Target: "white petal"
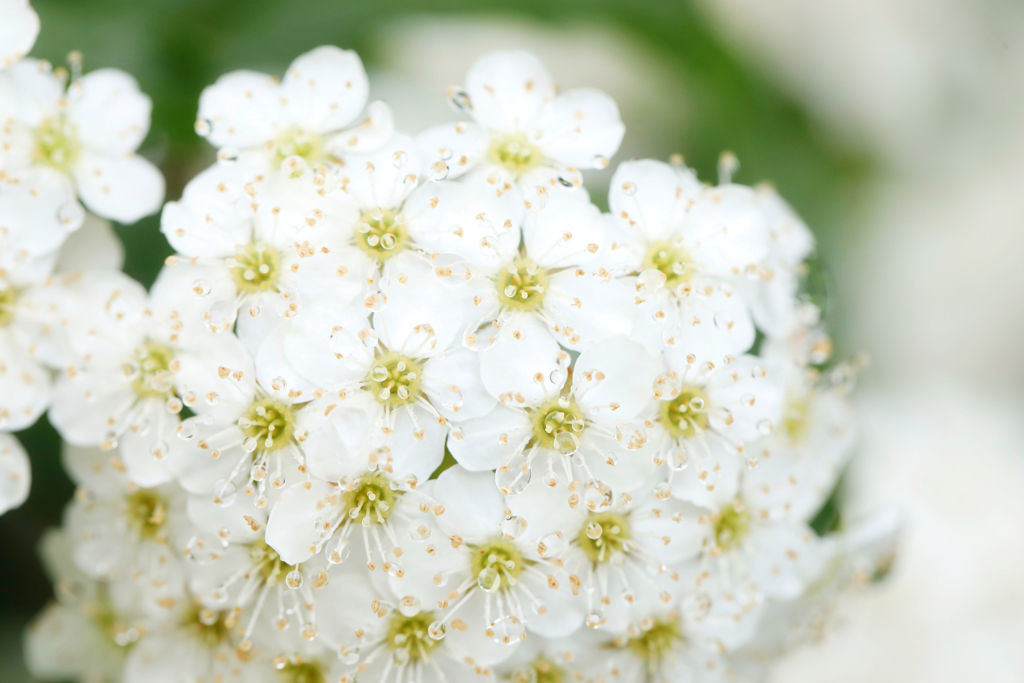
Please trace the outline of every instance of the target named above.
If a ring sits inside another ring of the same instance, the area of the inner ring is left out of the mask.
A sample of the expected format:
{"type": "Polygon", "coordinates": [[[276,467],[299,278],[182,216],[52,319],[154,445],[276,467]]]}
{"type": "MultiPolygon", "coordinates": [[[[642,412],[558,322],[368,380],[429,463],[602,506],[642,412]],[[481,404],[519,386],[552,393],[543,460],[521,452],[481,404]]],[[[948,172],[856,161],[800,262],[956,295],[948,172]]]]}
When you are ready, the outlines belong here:
{"type": "Polygon", "coordinates": [[[90,213],[86,215],[85,221],[80,229],[70,235],[61,248],[60,253],[54,268],[57,273],[89,269],[120,270],[124,262],[124,246],[108,221],[90,213]]]}
{"type": "Polygon", "coordinates": [[[121,495],[130,486],[122,464],[112,452],[93,447],[79,447],[65,442],[61,449],[61,462],[73,482],[95,495],[100,499],[109,500],[121,495]]]}
{"type": "Polygon", "coordinates": [[[684,247],[690,252],[698,267],[705,272],[726,276],[737,274],[750,264],[759,264],[768,255],[769,233],[766,217],[758,207],[756,194],[751,188],[738,185],[726,185],[705,189],[691,208],[683,227],[684,247]]]}
{"type": "Polygon", "coordinates": [[[367,75],[360,59],[354,51],[340,49],[333,46],[321,46],[296,58],[289,67],[281,84],[281,95],[285,101],[285,111],[289,120],[310,132],[323,133],[339,129],[352,122],[365,107],[369,88],[367,75]]]}
{"type": "Polygon", "coordinates": [[[471,471],[492,470],[506,461],[516,450],[527,435],[530,428],[529,420],[524,412],[514,410],[498,405],[489,413],[479,418],[472,419],[460,424],[458,428],[460,436],[453,433],[448,440],[448,448],[459,464],[471,471]]]}
{"type": "Polygon", "coordinates": [[[8,67],[28,54],[34,44],[39,32],[40,25],[39,18],[27,0],[9,0],[0,5],[0,47],[0,68],[8,67]]]}
{"type": "Polygon", "coordinates": [[[194,397],[195,401],[190,407],[195,413],[231,420],[252,403],[255,394],[256,376],[251,359],[237,338],[230,333],[214,334],[205,331],[205,335],[178,349],[174,355],[179,368],[174,371],[174,382],[179,395],[185,398],[194,397]]]}
{"type": "Polygon", "coordinates": [[[350,153],[362,154],[374,151],[387,143],[395,133],[393,118],[390,108],[383,101],[375,101],[370,103],[367,117],[357,124],[332,136],[325,140],[324,147],[325,151],[340,157],[350,153]]]}
{"type": "Polygon", "coordinates": [[[682,358],[692,354],[697,358],[698,363],[709,361],[717,365],[728,355],[740,354],[750,349],[755,339],[756,333],[746,301],[736,292],[726,293],[709,282],[693,282],[694,287],[700,289],[684,297],[679,305],[679,316],[677,324],[668,323],[662,331],[662,337],[670,348],[666,353],[682,358]]]}
{"type": "Polygon", "coordinates": [[[480,545],[501,535],[500,525],[504,519],[505,500],[495,485],[493,474],[489,472],[471,472],[457,465],[444,471],[438,478],[432,496],[446,509],[437,521],[447,535],[461,535],[468,543],[480,545]]]}
{"type": "Polygon", "coordinates": [[[570,348],[582,350],[610,336],[629,335],[633,327],[633,318],[636,312],[632,288],[627,280],[614,278],[604,279],[587,272],[566,269],[549,279],[548,294],[544,302],[545,311],[551,321],[559,326],[560,330],[554,332],[562,344],[570,348]]]}
{"type": "Polygon", "coordinates": [[[332,300],[325,299],[313,303],[304,310],[302,314],[290,323],[283,340],[282,352],[286,360],[308,381],[315,381],[323,387],[364,378],[370,367],[373,351],[365,347],[359,339],[360,331],[371,329],[365,313],[343,304],[339,305],[332,300]],[[345,341],[331,340],[335,334],[345,341]]]}
{"type": "Polygon", "coordinates": [[[68,90],[68,118],[75,126],[79,140],[86,149],[99,154],[117,156],[137,149],[149,130],[152,103],[149,97],[142,93],[135,78],[121,70],[108,68],[91,72],[74,82],[68,90]]]}
{"type": "Polygon", "coordinates": [[[7,431],[16,431],[32,425],[47,407],[51,396],[50,373],[28,354],[16,345],[10,335],[0,328],[0,429],[7,431]]]}
{"type": "Polygon", "coordinates": [[[78,202],[72,184],[66,176],[46,167],[34,167],[9,176],[0,182],[0,212],[5,233],[4,248],[22,259],[44,256],[57,250],[68,235],[81,227],[86,213],[78,202]]]}
{"type": "Polygon", "coordinates": [[[691,206],[702,192],[702,188],[692,169],[674,166],[655,160],[626,161],[619,165],[611,181],[608,198],[611,214],[632,238],[646,247],[651,242],[672,239],[691,206]]]}
{"type": "Polygon", "coordinates": [[[457,348],[439,356],[435,356],[424,365],[424,381],[428,388],[440,396],[439,400],[432,400],[433,405],[450,419],[459,422],[481,416],[493,409],[497,402],[495,398],[488,393],[482,382],[479,363],[480,355],[465,348],[457,348]],[[461,401],[461,406],[457,411],[447,410],[449,406],[454,407],[457,401],[461,401]]]}
{"type": "MultiPolygon", "coordinates": [[[[754,356],[744,355],[737,358],[727,365],[720,366],[711,379],[705,391],[712,406],[726,406],[733,417],[732,423],[723,427],[722,431],[734,439],[743,440],[753,440],[773,429],[780,422],[783,394],[784,370],[776,364],[754,356]]],[[[666,357],[674,369],[682,366],[666,352],[666,357]]]]}
{"type": "Polygon", "coordinates": [[[568,91],[560,95],[548,106],[543,109],[538,124],[544,134],[538,143],[545,156],[566,165],[582,169],[594,167],[596,157],[611,158],[618,150],[625,132],[616,102],[609,96],[600,90],[585,88],[568,91]]]}
{"type": "Polygon", "coordinates": [[[710,510],[719,510],[734,500],[739,489],[743,464],[739,455],[728,452],[721,439],[706,439],[706,447],[696,446],[689,449],[687,453],[688,466],[684,470],[674,473],[671,485],[673,496],[710,510]]]}
{"type": "Polygon", "coordinates": [[[548,191],[546,204],[535,215],[535,220],[528,215],[523,226],[524,243],[528,256],[547,268],[562,268],[591,263],[604,242],[604,223],[600,210],[590,202],[585,193],[558,187],[548,191]]]}
{"type": "Polygon", "coordinates": [[[449,347],[456,336],[462,329],[462,319],[455,295],[447,287],[432,276],[430,269],[415,256],[400,254],[386,263],[384,273],[389,281],[387,292],[387,303],[383,310],[373,315],[373,327],[388,348],[421,358],[437,355],[449,347]]]}
{"type": "Polygon", "coordinates": [[[234,254],[238,246],[251,242],[253,229],[251,216],[237,208],[236,203],[244,197],[242,187],[245,176],[237,173],[233,168],[216,164],[196,175],[186,186],[181,199],[176,202],[168,202],[164,207],[161,217],[161,230],[176,252],[189,257],[226,257],[234,254]]]}
{"type": "Polygon", "coordinates": [[[319,503],[335,495],[335,490],[332,484],[319,481],[311,481],[290,486],[279,498],[272,511],[267,525],[266,542],[277,551],[285,562],[293,565],[301,563],[312,556],[308,545],[318,542],[319,538],[315,523],[324,516],[329,508],[319,507],[319,503]]]}
{"type": "Polygon", "coordinates": [[[526,625],[531,634],[536,634],[548,638],[559,638],[571,635],[583,625],[587,611],[586,600],[580,595],[573,596],[567,580],[560,581],[558,589],[552,589],[545,578],[532,573],[525,573],[518,580],[539,599],[545,610],[543,614],[534,614],[532,609],[527,612],[526,625]]]}
{"type": "Polygon", "coordinates": [[[482,382],[491,395],[498,398],[510,393],[517,402],[519,394],[526,399],[524,405],[530,405],[556,393],[560,386],[552,380],[552,373],[559,369],[559,362],[562,351],[540,318],[532,314],[514,314],[502,327],[497,339],[490,348],[480,352],[480,370],[482,382]]]}
{"type": "MultiPolygon", "coordinates": [[[[509,509],[527,523],[526,531],[531,541],[537,542],[554,533],[560,534],[562,540],[567,544],[578,536],[583,525],[583,521],[586,513],[580,508],[574,509],[568,503],[569,494],[564,486],[550,487],[538,480],[534,481],[521,492],[506,499],[509,509]]],[[[533,477],[538,478],[542,473],[536,472],[533,477]]]]}
{"type": "Polygon", "coordinates": [[[31,483],[31,470],[27,454],[15,437],[5,432],[0,432],[0,515],[21,505],[27,498],[31,483]]]}
{"type": "Polygon", "coordinates": [[[268,75],[250,71],[235,71],[222,76],[212,85],[204,89],[200,97],[198,119],[210,123],[210,132],[207,137],[212,144],[223,147],[229,145],[240,147],[255,146],[273,139],[285,129],[283,108],[280,102],[279,86],[276,80],[268,75]]]}
{"type": "Polygon", "coordinates": [[[574,366],[573,384],[576,391],[584,390],[585,394],[577,400],[580,406],[593,419],[616,421],[624,421],[636,417],[653,398],[653,382],[662,369],[660,361],[646,351],[643,346],[623,336],[615,336],[596,343],[580,354],[574,366]]]}
{"type": "Polygon", "coordinates": [[[803,221],[772,186],[758,186],[755,190],[760,208],[766,215],[774,254],[785,264],[790,265],[798,264],[804,260],[813,252],[815,245],[814,235],[803,221]]]}
{"type": "Polygon", "coordinates": [[[41,60],[31,59],[22,59],[0,74],[0,81],[8,79],[9,87],[0,86],[0,93],[4,89],[8,92],[0,95],[0,111],[4,111],[5,115],[15,118],[34,129],[46,120],[57,115],[60,107],[60,101],[64,94],[64,85],[53,73],[49,63],[41,60]],[[6,99],[13,95],[13,102],[6,99]]]}
{"type": "Polygon", "coordinates": [[[541,62],[531,53],[520,51],[495,51],[482,56],[472,67],[466,77],[466,91],[471,98],[472,114],[481,125],[496,131],[509,131],[524,130],[534,125],[543,105],[554,98],[554,86],[550,76],[541,62]]]}
{"type": "Polygon", "coordinates": [[[425,166],[422,155],[411,137],[396,133],[387,144],[373,153],[348,155],[345,160],[347,165],[339,173],[343,194],[339,194],[339,198],[347,197],[366,212],[374,208],[397,209],[408,195],[424,177],[425,166]]]}
{"type": "Polygon", "coordinates": [[[159,210],[164,198],[165,183],[160,171],[149,161],[137,155],[104,156],[90,152],[83,152],[73,169],[80,196],[87,207],[96,214],[126,224],[131,224],[143,217],[159,210]]]}
{"type": "Polygon", "coordinates": [[[751,570],[761,589],[769,597],[780,599],[792,599],[800,596],[807,587],[819,577],[824,568],[825,554],[821,542],[810,528],[802,525],[768,524],[752,526],[748,542],[753,549],[750,555],[751,570]]]}
{"type": "Polygon", "coordinates": [[[323,480],[335,482],[348,478],[359,476],[367,471],[369,464],[371,425],[370,416],[364,408],[355,406],[338,406],[309,435],[303,446],[307,464],[311,474],[323,480]]]}
{"type": "Polygon", "coordinates": [[[73,379],[64,374],[58,378],[54,390],[53,403],[49,415],[50,421],[65,440],[75,445],[88,446],[98,445],[106,438],[110,421],[116,422],[121,416],[115,411],[131,402],[135,395],[131,388],[122,384],[116,376],[108,373],[78,373],[73,379]]]}
{"type": "Polygon", "coordinates": [[[417,144],[426,157],[428,168],[432,168],[441,161],[448,169],[447,178],[452,181],[478,165],[486,157],[489,150],[490,140],[486,133],[477,124],[464,122],[454,124],[448,123],[435,126],[419,134],[416,138],[417,144]]]}
{"type": "Polygon", "coordinates": [[[408,406],[397,411],[394,432],[387,441],[392,453],[395,472],[396,476],[407,475],[415,476],[419,482],[425,482],[443,461],[446,428],[421,406],[408,406]]]}
{"type": "Polygon", "coordinates": [[[149,426],[143,431],[128,429],[119,440],[119,451],[129,480],[136,485],[148,488],[169,482],[175,477],[168,466],[169,459],[180,456],[187,448],[186,443],[176,436],[175,432],[179,421],[178,416],[169,414],[162,400],[146,400],[143,405],[136,423],[144,423],[149,426]],[[161,454],[161,458],[156,458],[155,449],[161,454]]]}

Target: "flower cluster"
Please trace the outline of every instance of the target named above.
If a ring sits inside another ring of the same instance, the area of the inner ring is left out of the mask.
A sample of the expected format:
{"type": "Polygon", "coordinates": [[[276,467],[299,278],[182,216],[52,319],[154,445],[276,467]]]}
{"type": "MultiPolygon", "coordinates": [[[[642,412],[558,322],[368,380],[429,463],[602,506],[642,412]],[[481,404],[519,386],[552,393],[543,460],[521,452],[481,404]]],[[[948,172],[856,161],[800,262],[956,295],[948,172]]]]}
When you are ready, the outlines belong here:
{"type": "MultiPolygon", "coordinates": [[[[201,93],[195,129],[217,149],[217,160],[162,209],[161,230],[175,251],[149,292],[121,273],[99,216],[127,223],[159,208],[164,186],[153,166],[133,153],[146,134],[150,106],[131,78],[114,70],[67,74],[26,58],[0,72],[0,427],[9,432],[30,425],[45,410],[65,441],[64,463],[79,488],[60,529],[43,544],[58,596],[28,632],[26,653],[32,671],[43,678],[135,682],[268,681],[299,683],[511,681],[525,683],[757,680],[778,654],[821,631],[837,593],[884,571],[892,553],[893,519],[883,518],[822,537],[807,524],[828,499],[851,451],[854,423],[847,396],[858,364],[837,363],[806,282],[814,241],[808,229],[772,188],[734,184],[734,159],[724,156],[718,185],[703,184],[681,159],[624,161],[613,174],[605,213],[590,201],[583,173],[607,166],[625,134],[616,103],[597,89],[558,92],[543,64],[526,52],[484,55],[447,97],[461,120],[411,136],[395,130],[386,104],[368,101],[368,77],[356,53],[324,46],[296,58],[282,78],[248,71],[228,73],[201,93]]],[[[17,440],[0,433],[0,502],[15,506],[27,492],[27,465],[17,440]]],[[[4,12],[31,12],[15,1],[4,12]]]]}

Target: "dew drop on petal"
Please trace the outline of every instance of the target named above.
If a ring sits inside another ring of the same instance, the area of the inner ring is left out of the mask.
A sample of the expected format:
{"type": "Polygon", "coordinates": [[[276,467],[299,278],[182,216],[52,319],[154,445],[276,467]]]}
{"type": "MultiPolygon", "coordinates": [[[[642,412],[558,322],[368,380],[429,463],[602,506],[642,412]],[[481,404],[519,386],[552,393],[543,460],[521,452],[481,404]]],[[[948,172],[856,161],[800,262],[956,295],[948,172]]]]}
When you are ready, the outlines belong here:
{"type": "Polygon", "coordinates": [[[212,286],[208,280],[202,279],[197,279],[192,284],[192,291],[196,296],[205,297],[209,295],[212,290],[212,286]]]}
{"type": "Polygon", "coordinates": [[[526,521],[519,517],[514,515],[508,515],[502,522],[500,526],[503,536],[509,540],[516,540],[522,535],[525,530],[527,525],[526,521]]]}
{"type": "Polygon", "coordinates": [[[228,507],[233,504],[237,496],[237,491],[234,483],[229,480],[223,479],[215,483],[213,494],[213,500],[215,504],[221,507],[228,507]]]}
{"type": "Polygon", "coordinates": [[[240,152],[236,147],[231,146],[227,146],[220,149],[217,154],[217,161],[219,164],[229,166],[235,164],[238,160],[240,152]]]}
{"type": "Polygon", "coordinates": [[[170,447],[165,441],[159,440],[150,445],[150,453],[154,459],[160,460],[164,459],[169,453],[170,447]]]}
{"type": "Polygon", "coordinates": [[[766,436],[772,433],[774,427],[772,421],[764,419],[757,422],[757,429],[760,434],[766,436]]]}
{"type": "Polygon", "coordinates": [[[532,470],[526,457],[520,454],[512,456],[507,462],[498,467],[495,473],[495,483],[504,495],[515,495],[523,491],[530,482],[532,475],[532,470]]]}
{"type": "Polygon", "coordinates": [[[489,593],[495,593],[501,588],[501,576],[497,570],[493,567],[486,567],[477,575],[477,583],[480,589],[489,593]]]}
{"type": "Polygon", "coordinates": [[[613,493],[610,487],[606,482],[596,479],[591,479],[586,485],[584,491],[584,499],[587,509],[591,512],[600,512],[606,510],[611,507],[613,500],[613,493]]]}
{"type": "Polygon", "coordinates": [[[428,628],[428,636],[432,639],[437,641],[442,640],[445,636],[447,629],[446,625],[442,621],[438,620],[430,624],[428,628]]]}
{"type": "Polygon", "coordinates": [[[204,138],[208,136],[212,133],[212,124],[210,120],[201,118],[196,120],[194,127],[196,134],[204,138]]]}
{"type": "Polygon", "coordinates": [[[413,595],[407,595],[399,600],[398,605],[398,609],[401,614],[407,617],[413,617],[421,611],[421,602],[419,598],[413,595]]]}
{"type": "Polygon", "coordinates": [[[289,588],[294,589],[301,587],[304,578],[302,573],[297,569],[293,569],[284,577],[289,588]]]}
{"type": "Polygon", "coordinates": [[[448,166],[443,160],[438,160],[429,167],[428,172],[428,177],[430,181],[435,182],[445,180],[448,176],[450,171],[448,166]]]}
{"type": "Polygon", "coordinates": [[[195,421],[196,420],[188,419],[183,421],[177,426],[176,431],[178,438],[188,441],[194,439],[198,432],[198,427],[195,421]]]}
{"type": "Polygon", "coordinates": [[[487,632],[495,643],[510,645],[515,645],[525,639],[526,635],[525,630],[525,626],[521,620],[514,616],[509,615],[500,618],[492,622],[487,628],[487,632]]]}
{"type": "Polygon", "coordinates": [[[470,95],[464,89],[456,87],[450,87],[445,94],[450,107],[454,110],[461,113],[470,113],[472,110],[472,101],[470,95]]]}
{"type": "Polygon", "coordinates": [[[57,210],[57,219],[61,225],[66,226],[79,225],[84,221],[85,215],[84,208],[76,201],[62,203],[57,210]]]}

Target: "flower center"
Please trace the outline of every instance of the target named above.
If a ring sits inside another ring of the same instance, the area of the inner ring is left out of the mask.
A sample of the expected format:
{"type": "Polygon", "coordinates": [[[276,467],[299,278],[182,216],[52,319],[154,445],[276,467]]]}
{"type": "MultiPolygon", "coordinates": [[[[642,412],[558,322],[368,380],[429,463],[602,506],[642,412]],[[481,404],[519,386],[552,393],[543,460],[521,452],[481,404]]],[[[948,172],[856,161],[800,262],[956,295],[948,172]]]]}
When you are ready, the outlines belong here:
{"type": "Polygon", "coordinates": [[[500,590],[507,590],[516,584],[517,578],[525,568],[525,561],[522,555],[515,545],[503,538],[497,538],[474,548],[471,557],[471,572],[477,579],[479,587],[488,592],[496,592],[500,590]]]}
{"type": "Polygon", "coordinates": [[[228,641],[230,634],[230,628],[227,622],[229,612],[221,612],[195,604],[190,610],[182,623],[200,642],[208,648],[213,649],[228,641]]]}
{"type": "Polygon", "coordinates": [[[538,309],[543,301],[547,282],[547,275],[537,262],[528,259],[520,258],[510,263],[504,268],[500,270],[497,279],[497,287],[500,303],[505,306],[514,310],[531,311],[538,309]]]}
{"type": "Polygon", "coordinates": [[[383,261],[402,251],[408,241],[408,233],[403,216],[388,209],[374,208],[361,216],[357,229],[359,233],[356,239],[357,245],[368,254],[383,261]]]}
{"type": "Polygon", "coordinates": [[[133,389],[139,397],[159,397],[164,396],[173,389],[173,377],[169,369],[173,356],[173,351],[168,347],[152,342],[148,342],[135,350],[135,360],[123,363],[122,369],[125,379],[131,382],[133,389]]]}
{"type": "Polygon", "coordinates": [[[690,255],[681,247],[668,240],[662,240],[652,244],[645,256],[640,270],[655,269],[663,273],[666,278],[666,285],[671,287],[689,281],[693,274],[690,255]]]}
{"type": "Polygon", "coordinates": [[[650,669],[657,670],[657,666],[671,650],[684,640],[679,622],[672,614],[666,620],[654,620],[652,625],[637,636],[629,638],[626,645],[638,659],[648,664],[650,669]]]}
{"type": "Polygon", "coordinates": [[[801,442],[806,434],[808,426],[809,406],[808,402],[803,399],[793,399],[788,401],[784,409],[782,422],[786,434],[792,443],[797,443],[801,442]]]}
{"type": "Polygon", "coordinates": [[[227,260],[227,264],[230,269],[235,283],[239,290],[252,293],[264,291],[273,286],[280,271],[280,261],[276,250],[261,244],[249,244],[227,260]]]}
{"type": "Polygon", "coordinates": [[[278,670],[278,676],[280,683],[326,683],[325,668],[318,662],[296,661],[298,662],[288,662],[278,670]]]}
{"type": "Polygon", "coordinates": [[[13,287],[8,287],[0,290],[0,329],[11,322],[14,316],[15,309],[18,296],[18,291],[13,287]]]}
{"type": "Polygon", "coordinates": [[[574,454],[579,446],[579,435],[586,427],[582,412],[574,401],[565,396],[561,396],[531,411],[531,421],[533,428],[532,444],[555,450],[566,455],[574,454]]]}
{"type": "Polygon", "coordinates": [[[732,504],[721,510],[714,519],[714,533],[717,546],[723,551],[728,551],[739,546],[746,536],[750,525],[750,515],[746,508],[738,504],[732,504]]]}
{"type": "Polygon", "coordinates": [[[513,133],[493,140],[490,150],[490,157],[493,162],[503,166],[514,173],[521,174],[537,166],[542,161],[542,155],[540,149],[529,142],[526,135],[521,133],[513,133]]]}
{"type": "Polygon", "coordinates": [[[278,553],[263,540],[251,544],[249,551],[250,558],[257,571],[266,583],[273,585],[291,570],[292,566],[283,561],[278,553]]]}
{"type": "Polygon", "coordinates": [[[429,637],[428,630],[430,625],[434,620],[433,612],[420,612],[412,616],[406,616],[395,610],[392,615],[385,639],[386,646],[395,651],[396,660],[402,660],[398,663],[417,662],[426,659],[430,652],[438,646],[441,642],[429,637]]]}
{"type": "Polygon", "coordinates": [[[681,388],[677,396],[672,401],[661,401],[660,406],[660,421],[672,435],[678,438],[690,438],[707,429],[709,425],[706,396],[698,387],[687,386],[681,388]]]}
{"type": "Polygon", "coordinates": [[[45,164],[62,171],[68,170],[77,158],[80,147],[72,124],[61,117],[54,119],[47,119],[36,131],[36,155],[45,164]]]}
{"type": "Polygon", "coordinates": [[[151,489],[139,489],[128,496],[126,500],[126,508],[125,512],[129,526],[141,539],[148,540],[156,538],[167,519],[167,505],[163,497],[151,489]]]}
{"type": "Polygon", "coordinates": [[[371,472],[360,478],[354,488],[345,492],[342,498],[343,509],[350,519],[357,521],[364,526],[368,526],[372,523],[382,523],[387,520],[393,510],[396,496],[395,492],[391,489],[389,480],[383,475],[378,472],[371,472]]]}
{"type": "Polygon", "coordinates": [[[289,156],[299,156],[312,165],[323,160],[334,160],[333,156],[325,154],[322,138],[318,135],[297,128],[293,128],[278,137],[275,143],[277,161],[281,162],[289,156]]]}
{"type": "Polygon", "coordinates": [[[394,406],[404,405],[413,401],[419,396],[422,373],[422,368],[420,363],[408,357],[392,352],[377,359],[369,373],[370,388],[379,401],[394,406]]]}
{"type": "Polygon", "coordinates": [[[628,551],[631,546],[629,524],[625,515],[612,512],[602,512],[588,515],[587,523],[581,531],[578,538],[579,546],[587,557],[595,564],[607,562],[620,553],[628,551]]]}
{"type": "Polygon", "coordinates": [[[239,424],[243,429],[246,436],[255,440],[255,447],[268,451],[276,450],[283,447],[289,443],[294,433],[296,417],[294,411],[287,405],[272,398],[257,399],[240,420],[239,424]]]}
{"type": "Polygon", "coordinates": [[[507,678],[508,683],[563,683],[567,680],[564,670],[553,662],[542,657],[514,670],[507,678]]]}

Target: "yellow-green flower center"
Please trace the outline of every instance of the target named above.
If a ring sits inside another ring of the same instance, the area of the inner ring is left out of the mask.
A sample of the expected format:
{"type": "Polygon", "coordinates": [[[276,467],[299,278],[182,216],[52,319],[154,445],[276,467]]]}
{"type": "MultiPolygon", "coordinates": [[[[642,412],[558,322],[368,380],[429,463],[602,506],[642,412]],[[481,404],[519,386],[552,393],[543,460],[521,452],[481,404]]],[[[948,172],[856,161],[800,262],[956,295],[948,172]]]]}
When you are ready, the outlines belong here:
{"type": "Polygon", "coordinates": [[[743,505],[734,504],[726,507],[717,514],[714,521],[714,530],[716,545],[723,551],[728,551],[739,546],[745,538],[749,530],[750,522],[750,514],[743,505]]]}
{"type": "Polygon", "coordinates": [[[533,437],[530,444],[552,449],[564,454],[571,455],[579,448],[579,435],[586,427],[582,412],[575,402],[567,397],[561,396],[529,412],[533,431],[533,437]]]}
{"type": "Polygon", "coordinates": [[[153,342],[148,342],[136,350],[134,359],[123,364],[122,370],[126,379],[131,381],[133,390],[140,397],[162,397],[173,389],[173,376],[169,369],[173,356],[173,350],[167,347],[153,342]]]}
{"type": "Polygon", "coordinates": [[[273,248],[260,244],[248,244],[233,256],[228,258],[228,266],[231,270],[234,281],[240,291],[254,293],[267,290],[274,286],[280,271],[280,261],[278,253],[273,248]]]}
{"type": "Polygon", "coordinates": [[[384,642],[386,646],[397,653],[402,652],[401,658],[406,661],[417,662],[426,659],[429,655],[441,642],[429,636],[428,629],[435,619],[432,611],[420,612],[412,616],[406,616],[395,610],[392,614],[384,642]]]}
{"type": "Polygon", "coordinates": [[[296,128],[292,128],[284,133],[273,143],[278,163],[291,156],[299,156],[312,165],[328,160],[335,161],[334,157],[325,153],[322,136],[296,128]]]}
{"type": "Polygon", "coordinates": [[[498,274],[496,283],[500,303],[507,308],[520,311],[533,311],[538,309],[543,302],[547,284],[547,275],[537,262],[520,257],[500,270],[498,274]]]}
{"type": "Polygon", "coordinates": [[[278,678],[281,683],[326,683],[327,680],[325,667],[318,662],[298,661],[300,662],[288,662],[278,670],[278,678]]]}
{"type": "Polygon", "coordinates": [[[806,434],[808,426],[808,421],[810,407],[807,400],[801,398],[788,401],[784,408],[782,422],[785,433],[791,442],[796,443],[800,443],[806,434]]]}
{"type": "Polygon", "coordinates": [[[534,168],[542,161],[542,153],[538,147],[530,143],[526,135],[519,133],[512,133],[493,140],[489,153],[491,161],[502,166],[516,174],[521,174],[534,168]]]}
{"type": "Polygon", "coordinates": [[[36,131],[36,156],[39,161],[61,171],[67,171],[77,159],[80,150],[80,146],[72,124],[62,117],[46,119],[36,131]]]}
{"type": "Polygon", "coordinates": [[[587,557],[595,564],[608,562],[616,555],[629,549],[631,545],[629,523],[625,515],[612,512],[603,512],[589,515],[583,528],[578,537],[578,545],[587,557]]]}
{"type": "Polygon", "coordinates": [[[128,495],[125,502],[126,506],[125,513],[129,527],[142,539],[150,540],[156,537],[159,533],[167,519],[167,504],[163,496],[151,489],[140,489],[128,495]]]}
{"type": "Polygon", "coordinates": [[[349,518],[366,526],[372,523],[382,523],[387,520],[394,508],[396,493],[391,489],[389,480],[383,475],[378,472],[372,472],[361,477],[354,488],[345,492],[342,499],[343,508],[349,518]]]}
{"type": "Polygon", "coordinates": [[[256,570],[266,583],[273,585],[284,579],[284,577],[293,567],[281,559],[279,554],[262,539],[252,544],[249,549],[250,558],[256,570]]]}
{"type": "Polygon", "coordinates": [[[671,287],[689,281],[693,274],[692,262],[688,253],[681,247],[668,240],[662,240],[652,244],[643,259],[641,270],[655,269],[663,273],[666,278],[666,284],[671,287]]]}
{"type": "Polygon", "coordinates": [[[392,352],[375,360],[368,377],[372,393],[380,402],[396,406],[404,405],[415,401],[419,395],[422,376],[422,367],[419,362],[411,358],[392,352]]]}
{"type": "Polygon", "coordinates": [[[678,438],[689,438],[706,430],[709,425],[707,397],[698,387],[687,386],[682,388],[677,396],[673,400],[660,402],[660,421],[671,434],[678,438]]]}
{"type": "Polygon", "coordinates": [[[476,576],[479,587],[488,592],[496,592],[500,590],[507,590],[515,585],[517,579],[526,567],[525,560],[514,544],[503,538],[496,538],[486,543],[472,548],[471,561],[471,574],[476,576]]]}
{"type": "Polygon", "coordinates": [[[568,680],[564,670],[549,659],[541,657],[529,663],[515,669],[504,679],[510,683],[564,683],[568,680]]]}
{"type": "Polygon", "coordinates": [[[11,322],[13,318],[18,297],[18,292],[13,286],[0,289],[0,329],[11,322]]]}
{"type": "Polygon", "coordinates": [[[657,671],[661,662],[672,649],[681,645],[684,639],[679,621],[673,614],[666,620],[654,620],[653,625],[639,634],[628,639],[626,645],[638,659],[644,661],[651,672],[657,671]]]}
{"type": "Polygon", "coordinates": [[[408,243],[408,231],[402,216],[388,209],[375,208],[362,215],[357,226],[358,234],[356,238],[357,246],[374,258],[383,261],[402,251],[408,243]]]}
{"type": "Polygon", "coordinates": [[[296,417],[291,407],[270,397],[256,400],[239,421],[239,425],[243,427],[245,435],[255,439],[257,449],[268,451],[273,451],[283,447],[289,443],[294,434],[296,417]]]}
{"type": "Polygon", "coordinates": [[[230,628],[228,624],[229,612],[221,612],[198,605],[194,605],[187,613],[182,623],[200,643],[211,649],[215,648],[228,641],[230,636],[230,628]]]}

